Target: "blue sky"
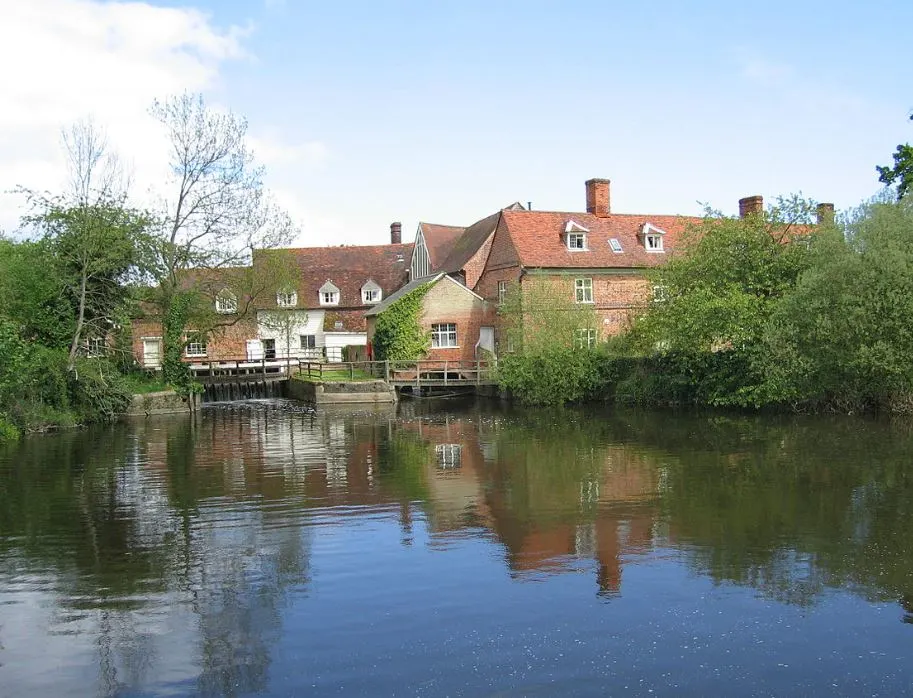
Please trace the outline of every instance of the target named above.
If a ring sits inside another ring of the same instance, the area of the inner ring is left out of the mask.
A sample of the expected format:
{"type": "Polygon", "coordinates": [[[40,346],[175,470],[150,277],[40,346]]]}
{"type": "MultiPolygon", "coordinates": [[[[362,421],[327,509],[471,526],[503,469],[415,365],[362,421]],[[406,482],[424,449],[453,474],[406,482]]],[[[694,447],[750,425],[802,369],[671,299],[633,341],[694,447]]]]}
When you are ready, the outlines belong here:
{"type": "MultiPolygon", "coordinates": [[[[698,214],[702,201],[731,214],[743,195],[799,193],[846,208],[879,190],[874,165],[888,163],[896,144],[913,139],[913,125],[906,119],[913,105],[912,49],[897,33],[913,25],[913,2],[892,1],[843,7],[823,2],[769,2],[761,4],[655,2],[647,4],[596,2],[330,2],[190,0],[151,4],[191,13],[199,20],[181,31],[208,33],[212,40],[185,39],[166,49],[180,53],[188,40],[207,71],[182,85],[180,68],[161,85],[203,91],[211,103],[246,115],[268,170],[268,182],[302,226],[301,244],[384,242],[390,221],[402,220],[408,238],[419,220],[465,225],[517,199],[551,211],[584,208],[584,179],[611,178],[613,211],[698,214]],[[231,50],[210,50],[216,40],[231,41],[231,50]]],[[[55,5],[110,5],[89,0],[42,0],[55,5]]],[[[0,139],[0,189],[4,182],[0,139]]],[[[93,117],[109,123],[103,109],[93,117]]]]}

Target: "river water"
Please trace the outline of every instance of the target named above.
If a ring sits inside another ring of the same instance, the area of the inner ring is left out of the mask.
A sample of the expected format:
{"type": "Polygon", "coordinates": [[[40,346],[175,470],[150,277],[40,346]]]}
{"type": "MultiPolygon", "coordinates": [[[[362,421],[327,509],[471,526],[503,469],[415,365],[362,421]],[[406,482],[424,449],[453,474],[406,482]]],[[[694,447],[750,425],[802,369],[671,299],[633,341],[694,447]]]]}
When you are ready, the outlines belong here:
{"type": "Polygon", "coordinates": [[[528,411],[481,402],[402,403],[398,409],[314,411],[293,402],[211,404],[197,421],[178,416],[26,439],[0,453],[0,696],[305,695],[309,696],[902,695],[913,689],[913,427],[857,418],[755,417],[594,410],[528,411]]]}

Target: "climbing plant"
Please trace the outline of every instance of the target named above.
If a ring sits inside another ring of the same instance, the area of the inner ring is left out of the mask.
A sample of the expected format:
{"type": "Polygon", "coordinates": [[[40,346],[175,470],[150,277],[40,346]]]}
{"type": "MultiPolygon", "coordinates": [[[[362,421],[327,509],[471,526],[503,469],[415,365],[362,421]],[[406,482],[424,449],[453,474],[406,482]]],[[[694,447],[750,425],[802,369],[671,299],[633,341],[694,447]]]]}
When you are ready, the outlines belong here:
{"type": "Polygon", "coordinates": [[[163,378],[181,397],[186,397],[194,391],[194,385],[189,367],[181,361],[184,343],[183,336],[195,299],[191,293],[177,293],[172,298],[163,325],[163,378]]]}
{"type": "Polygon", "coordinates": [[[421,326],[422,301],[432,284],[426,284],[407,293],[378,315],[373,340],[375,355],[378,360],[418,360],[430,349],[430,335],[421,326]]]}

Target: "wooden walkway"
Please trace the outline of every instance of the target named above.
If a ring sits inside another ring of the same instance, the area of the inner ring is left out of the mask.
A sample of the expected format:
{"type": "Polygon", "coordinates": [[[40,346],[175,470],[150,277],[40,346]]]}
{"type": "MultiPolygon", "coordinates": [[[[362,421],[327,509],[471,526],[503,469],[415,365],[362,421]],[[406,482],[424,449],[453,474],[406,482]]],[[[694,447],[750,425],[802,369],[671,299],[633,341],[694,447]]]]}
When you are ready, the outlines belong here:
{"type": "Polygon", "coordinates": [[[484,361],[459,361],[419,360],[417,361],[371,361],[330,363],[301,361],[300,366],[301,375],[316,380],[361,380],[373,378],[397,387],[412,387],[416,389],[436,387],[447,387],[492,385],[496,383],[492,363],[484,361]]]}

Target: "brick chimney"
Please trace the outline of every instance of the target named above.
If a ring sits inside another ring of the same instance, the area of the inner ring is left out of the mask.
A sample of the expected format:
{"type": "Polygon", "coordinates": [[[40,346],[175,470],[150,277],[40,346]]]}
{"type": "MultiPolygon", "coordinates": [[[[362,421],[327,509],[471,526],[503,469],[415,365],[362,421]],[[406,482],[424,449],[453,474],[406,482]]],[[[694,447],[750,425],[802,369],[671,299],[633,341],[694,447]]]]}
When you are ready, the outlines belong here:
{"type": "Polygon", "coordinates": [[[590,179],[585,182],[586,190],[586,211],[598,217],[606,217],[611,213],[610,202],[610,180],[606,179],[590,179]]]}
{"type": "Polygon", "coordinates": [[[740,218],[745,218],[750,215],[763,213],[763,197],[759,195],[751,196],[745,197],[739,200],[739,214],[740,218]]]}
{"type": "Polygon", "coordinates": [[[401,244],[401,232],[402,226],[401,222],[394,222],[390,224],[390,228],[391,244],[401,244]]]}
{"type": "Polygon", "coordinates": [[[817,224],[833,224],[835,217],[835,207],[833,203],[819,203],[816,208],[817,224]]]}

